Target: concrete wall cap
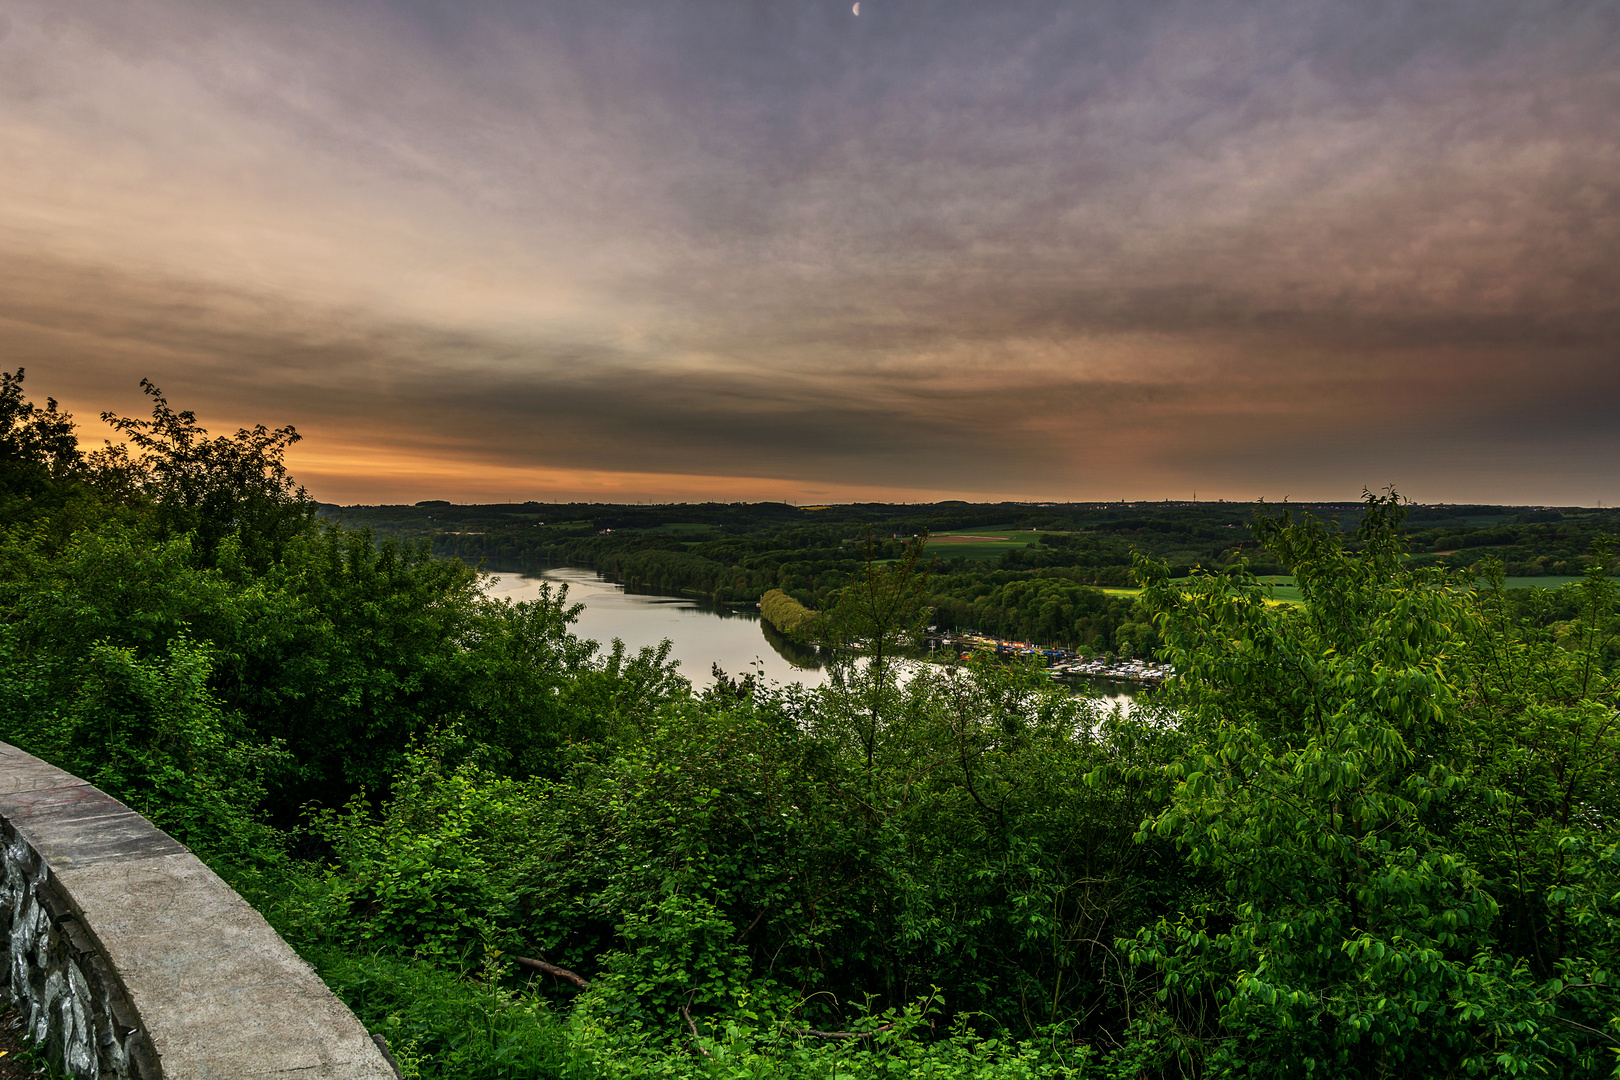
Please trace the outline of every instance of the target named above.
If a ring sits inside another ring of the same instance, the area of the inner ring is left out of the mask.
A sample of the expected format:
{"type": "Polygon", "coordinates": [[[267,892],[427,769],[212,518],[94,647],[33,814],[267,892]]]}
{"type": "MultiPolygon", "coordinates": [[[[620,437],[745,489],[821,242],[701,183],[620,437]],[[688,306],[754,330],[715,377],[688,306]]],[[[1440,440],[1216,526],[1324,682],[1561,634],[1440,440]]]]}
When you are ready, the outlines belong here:
{"type": "Polygon", "coordinates": [[[42,862],[52,891],[69,907],[79,927],[63,941],[89,939],[135,1011],[166,1080],[242,1080],[290,1076],[318,1080],[394,1080],[397,1075],[359,1021],[266,921],[187,849],[125,805],[91,785],[8,744],[0,743],[0,819],[42,862]]]}

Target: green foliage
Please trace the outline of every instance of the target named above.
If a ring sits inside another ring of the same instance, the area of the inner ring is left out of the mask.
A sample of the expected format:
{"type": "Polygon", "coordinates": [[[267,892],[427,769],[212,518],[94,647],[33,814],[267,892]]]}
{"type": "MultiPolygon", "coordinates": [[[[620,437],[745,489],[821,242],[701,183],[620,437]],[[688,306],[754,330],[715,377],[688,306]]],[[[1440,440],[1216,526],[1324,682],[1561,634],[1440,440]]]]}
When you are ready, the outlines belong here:
{"type": "Polygon", "coordinates": [[[580,749],[560,780],[518,782],[436,754],[415,754],[379,818],[360,801],[320,825],[332,842],[333,869],[316,906],[326,941],[464,965],[475,941],[548,959],[595,981],[581,1003],[596,1020],[678,1034],[684,1007],[699,1020],[721,1014],[741,994],[777,1016],[805,997],[805,1012],[831,1024],[868,990],[898,1008],[916,985],[952,985],[963,1004],[992,1009],[1026,1028],[1089,1009],[1123,1010],[1125,973],[1110,951],[1094,947],[1153,901],[1164,851],[1131,843],[1131,824],[1149,803],[1143,785],[1122,774],[1106,784],[1084,784],[1080,777],[1109,760],[1160,762],[1173,756],[1174,736],[1117,718],[1098,720],[1086,704],[1037,680],[991,667],[951,675],[920,689],[919,731],[910,749],[890,743],[868,769],[859,743],[838,746],[810,733],[825,727],[803,697],[757,694],[732,706],[671,709],[617,748],[580,749]]]}
{"type": "Polygon", "coordinates": [[[70,415],[60,411],[53,398],[42,408],[24,398],[22,388],[24,369],[13,373],[0,371],[0,525],[36,518],[42,510],[60,507],[64,486],[84,467],[70,415]]]}
{"type": "Polygon", "coordinates": [[[449,966],[467,962],[470,943],[496,940],[512,926],[517,898],[501,861],[524,841],[533,819],[530,794],[518,783],[489,774],[472,760],[447,768],[442,755],[453,739],[441,737],[432,749],[411,748],[386,814],[374,820],[364,796],[357,796],[341,811],[318,811],[311,828],[330,842],[337,867],[323,900],[340,943],[427,958],[449,966]]]}
{"type": "Polygon", "coordinates": [[[385,790],[400,770],[410,740],[439,724],[462,720],[509,773],[525,775],[555,772],[561,748],[569,738],[598,738],[686,687],[656,649],[628,657],[621,648],[606,655],[567,632],[573,613],[560,591],[515,607],[483,598],[475,572],[461,564],[432,560],[424,551],[327,528],[289,543],[281,561],[256,574],[230,537],[220,544],[214,566],[198,566],[189,536],[153,542],[136,526],[115,520],[80,532],[55,556],[38,535],[0,537],[13,577],[0,580],[14,662],[1,674],[14,688],[0,704],[0,735],[33,747],[37,717],[71,698],[98,643],[128,650],[137,660],[165,655],[171,641],[184,637],[208,644],[208,687],[238,736],[288,747],[294,760],[266,798],[283,821],[310,798],[337,804],[358,789],[385,790]]]}
{"type": "Polygon", "coordinates": [[[278,845],[273,832],[256,819],[267,776],[282,771],[290,758],[281,746],[238,739],[207,687],[212,667],[206,649],[179,637],[160,655],[138,660],[133,650],[100,643],[92,647],[80,668],[80,681],[63,709],[53,714],[36,707],[26,737],[14,739],[119,797],[186,842],[246,858],[273,854],[278,845]]]}
{"type": "Polygon", "coordinates": [[[598,1075],[590,1060],[573,1048],[566,1020],[556,1016],[541,999],[499,979],[502,957],[492,950],[481,958],[487,963],[470,979],[428,962],[385,953],[366,953],[325,946],[305,947],[304,954],[323,979],[353,1010],[369,1031],[384,1036],[405,1080],[587,1080],[598,1075]]]}
{"type": "Polygon", "coordinates": [[[610,1019],[617,1024],[636,1025],[666,1023],[695,1008],[704,1013],[729,1006],[740,994],[780,999],[786,992],[768,979],[751,984],[749,959],[735,927],[708,897],[676,894],[666,895],[627,915],[617,930],[624,946],[602,956],[603,971],[581,1003],[585,1016],[610,1019]]]}
{"type": "MultiPolygon", "coordinates": [[[[589,1014],[566,1021],[518,986],[504,984],[492,977],[464,981],[422,962],[315,947],[305,952],[323,978],[348,1002],[369,1030],[385,1036],[407,1079],[508,1080],[551,1077],[566,1080],[665,1077],[674,1080],[819,1080],[831,1076],[856,1080],[903,1076],[967,1078],[974,1080],[1121,1080],[1132,1073],[1112,1067],[1092,1047],[1071,1045],[1066,1032],[1055,1028],[1038,1039],[1016,1040],[978,1035],[965,1015],[946,1027],[943,1001],[937,991],[897,1009],[855,1013],[846,1038],[822,1038],[795,1021],[774,1017],[743,991],[722,1016],[695,1019],[679,1041],[589,1014]]],[[[490,972],[502,958],[492,952],[490,972]]]]}
{"type": "Polygon", "coordinates": [[[420,550],[373,544],[368,536],[329,529],[291,544],[284,560],[257,582],[249,574],[237,579],[249,588],[239,595],[247,603],[241,636],[232,642],[234,684],[228,687],[229,699],[273,735],[298,748],[303,773],[298,795],[326,800],[358,788],[384,789],[401,766],[410,739],[437,724],[456,718],[473,682],[467,642],[478,639],[481,626],[477,577],[465,567],[431,560],[420,550]]]}
{"type": "Polygon", "coordinates": [[[977,1035],[963,1015],[945,1032],[939,1031],[944,1002],[936,991],[898,1008],[874,1013],[863,1008],[849,1030],[830,1035],[779,1021],[773,1023],[743,994],[726,1018],[691,1024],[691,1036],[679,1052],[641,1032],[594,1025],[587,1019],[576,1034],[578,1048],[599,1077],[659,1077],[713,1080],[808,1080],[813,1077],[872,1078],[903,1076],[970,1077],[979,1080],[1028,1080],[1108,1075],[1087,1067],[1094,1057],[1089,1047],[1063,1046],[1062,1032],[1053,1031],[1046,1040],[1009,1041],[977,1035]]]}
{"type": "Polygon", "coordinates": [[[830,693],[839,697],[838,705],[824,715],[840,720],[838,727],[862,746],[867,772],[871,771],[880,745],[906,709],[896,667],[905,654],[918,650],[930,614],[925,602],[929,567],[922,559],[926,535],[909,544],[900,558],[886,565],[877,561],[875,548],[869,543],[861,572],[843,589],[815,626],[819,642],[835,651],[830,693]]]}
{"type": "Polygon", "coordinates": [[[943,627],[975,629],[986,633],[1044,644],[1063,644],[1093,652],[1150,657],[1160,642],[1148,614],[1135,598],[1106,594],[1102,589],[1062,576],[1034,576],[1002,571],[989,575],[950,574],[937,576],[930,582],[929,597],[937,623],[943,627]]]}
{"type": "MultiPolygon", "coordinates": [[[[1200,1067],[1220,1075],[1432,1075],[1493,1070],[1596,1074],[1617,1004],[1604,989],[1614,936],[1612,847],[1600,831],[1612,765],[1575,769],[1609,735],[1613,708],[1599,722],[1584,698],[1594,686],[1567,687],[1563,710],[1548,700],[1550,678],[1520,703],[1565,757],[1549,764],[1559,790],[1581,800],[1588,827],[1571,832],[1530,800],[1525,765],[1507,765],[1499,740],[1529,720],[1512,706],[1483,711],[1504,669],[1474,665],[1483,654],[1523,647],[1485,629],[1468,594],[1402,568],[1396,530],[1402,508],[1392,495],[1370,496],[1353,554],[1314,519],[1269,518],[1259,531],[1276,553],[1292,565],[1308,605],[1303,611],[1268,610],[1252,577],[1202,576],[1189,590],[1172,589],[1163,566],[1141,565],[1178,677],[1175,700],[1199,747],[1164,771],[1171,804],[1143,824],[1143,835],[1174,839],[1192,863],[1220,874],[1220,893],[1143,929],[1129,945],[1134,961],[1155,967],[1161,979],[1159,1020],[1200,1067]],[[1504,901],[1516,893],[1523,919],[1542,920],[1520,943],[1549,948],[1561,909],[1573,900],[1587,935],[1537,964],[1504,938],[1504,901]],[[1538,858],[1522,841],[1538,833],[1547,841],[1538,858]],[[1565,878],[1561,850],[1574,853],[1575,875],[1565,878]],[[1481,834],[1506,825],[1510,835],[1487,843],[1481,834]],[[1519,791],[1501,786],[1503,764],[1519,791]]],[[[1592,579],[1593,612],[1613,602],[1600,571],[1592,579]]]]}

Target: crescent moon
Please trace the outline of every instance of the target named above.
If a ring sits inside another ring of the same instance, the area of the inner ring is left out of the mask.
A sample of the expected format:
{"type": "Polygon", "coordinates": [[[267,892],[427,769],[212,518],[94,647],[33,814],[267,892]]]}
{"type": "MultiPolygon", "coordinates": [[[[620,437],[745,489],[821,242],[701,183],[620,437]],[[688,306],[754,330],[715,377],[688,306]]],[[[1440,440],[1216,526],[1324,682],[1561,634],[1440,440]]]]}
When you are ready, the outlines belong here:
{"type": "Polygon", "coordinates": [[[853,13],[855,16],[859,16],[860,10],[860,3],[856,2],[853,6],[853,13]]]}

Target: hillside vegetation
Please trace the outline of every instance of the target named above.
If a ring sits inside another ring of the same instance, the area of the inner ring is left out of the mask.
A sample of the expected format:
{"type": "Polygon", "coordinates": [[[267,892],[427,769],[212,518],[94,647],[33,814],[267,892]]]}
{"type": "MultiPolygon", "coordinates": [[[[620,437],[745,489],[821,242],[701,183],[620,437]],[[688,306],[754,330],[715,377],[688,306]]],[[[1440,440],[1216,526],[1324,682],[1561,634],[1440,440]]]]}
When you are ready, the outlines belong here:
{"type": "MultiPolygon", "coordinates": [[[[1126,536],[1074,520],[1039,522],[1043,535],[982,574],[895,539],[844,544],[843,525],[804,525],[801,510],[718,508],[691,530],[580,536],[599,557],[660,555],[677,577],[702,560],[818,603],[817,640],[863,650],[816,691],[723,682],[699,695],[659,650],[605,649],[572,633],[575,612],[560,589],[515,606],[485,598],[473,568],[431,554],[433,538],[382,538],[322,519],[282,465],[291,428],[211,436],[151,387],[152,419],[112,418],[132,447],[84,453],[69,416],[26,400],[20,371],[0,388],[0,736],[106,788],[188,844],[258,907],[417,1077],[1029,1078],[1611,1076],[1620,1039],[1620,775],[1612,644],[1620,627],[1604,541],[1575,554],[1583,580],[1559,593],[1506,591],[1503,561],[1479,560],[1461,572],[1413,557],[1414,515],[1393,494],[1365,499],[1349,532],[1299,512],[1243,518],[1250,563],[1292,573],[1301,606],[1269,606],[1266,586],[1241,567],[1196,573],[1137,544],[1128,573],[1140,596],[1110,598],[1095,586],[1126,536]],[[1136,634],[1180,673],[1152,703],[1124,717],[1053,687],[1041,671],[977,660],[898,677],[898,658],[950,601],[967,617],[1136,634]]],[[[917,509],[919,528],[1006,525],[1008,508],[917,509]]]]}
{"type": "MultiPolygon", "coordinates": [[[[426,541],[435,553],[506,571],[569,565],[593,568],[628,587],[751,606],[776,589],[814,610],[824,610],[857,576],[866,559],[895,560],[916,537],[927,536],[931,568],[927,601],[943,630],[974,630],[1092,653],[1145,656],[1162,644],[1147,611],[1117,589],[1134,589],[1132,558],[1140,553],[1166,562],[1177,579],[1197,568],[1226,572],[1241,568],[1264,578],[1288,573],[1250,530],[1254,507],[1227,503],[1166,503],[855,505],[800,509],[780,503],[630,506],[532,503],[460,507],[443,501],[404,507],[321,507],[327,518],[397,539],[426,541]]],[[[1410,508],[1400,528],[1404,565],[1480,573],[1487,562],[1500,563],[1515,585],[1556,587],[1585,572],[1593,539],[1620,529],[1620,512],[1608,510],[1441,506],[1410,508]]],[[[1334,523],[1352,538],[1364,512],[1360,502],[1281,507],[1334,523]]],[[[1280,599],[1297,600],[1291,583],[1274,592],[1280,599]]]]}

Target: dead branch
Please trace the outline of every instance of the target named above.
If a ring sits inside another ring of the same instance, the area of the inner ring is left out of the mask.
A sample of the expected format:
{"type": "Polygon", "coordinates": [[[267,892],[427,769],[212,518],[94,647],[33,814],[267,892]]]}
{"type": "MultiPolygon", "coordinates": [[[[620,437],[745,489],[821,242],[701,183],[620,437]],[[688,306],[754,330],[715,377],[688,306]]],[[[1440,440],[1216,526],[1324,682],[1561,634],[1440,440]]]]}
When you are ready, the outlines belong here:
{"type": "Polygon", "coordinates": [[[693,1039],[693,1044],[704,1057],[713,1057],[701,1043],[697,1028],[687,1005],[683,1005],[680,1010],[691,1031],[693,1039]]]}
{"type": "Polygon", "coordinates": [[[522,956],[513,956],[514,960],[520,964],[565,980],[573,984],[582,990],[589,990],[592,984],[587,980],[573,972],[561,967],[540,960],[522,956]]]}

